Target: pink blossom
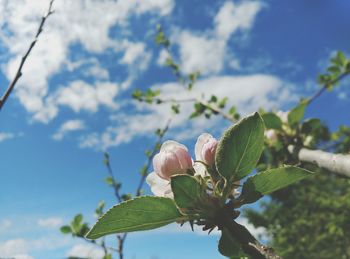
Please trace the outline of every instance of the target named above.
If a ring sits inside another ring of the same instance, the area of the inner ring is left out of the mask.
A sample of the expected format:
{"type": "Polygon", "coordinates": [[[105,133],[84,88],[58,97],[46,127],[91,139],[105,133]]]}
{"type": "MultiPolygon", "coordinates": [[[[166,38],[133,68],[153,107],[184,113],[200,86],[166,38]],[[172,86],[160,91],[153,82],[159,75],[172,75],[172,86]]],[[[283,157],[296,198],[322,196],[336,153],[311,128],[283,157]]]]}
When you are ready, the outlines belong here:
{"type": "Polygon", "coordinates": [[[199,160],[204,162],[210,166],[214,164],[215,158],[215,154],[218,143],[218,141],[211,135],[207,133],[202,133],[198,138],[197,142],[195,146],[195,152],[196,160],[199,160]]]}
{"type": "Polygon", "coordinates": [[[173,141],[167,141],[162,144],[160,151],[153,159],[153,165],[155,173],[162,178],[166,180],[170,180],[170,177],[175,174],[185,174],[188,169],[192,168],[192,160],[188,152],[187,148],[183,145],[177,142],[173,141]]]}

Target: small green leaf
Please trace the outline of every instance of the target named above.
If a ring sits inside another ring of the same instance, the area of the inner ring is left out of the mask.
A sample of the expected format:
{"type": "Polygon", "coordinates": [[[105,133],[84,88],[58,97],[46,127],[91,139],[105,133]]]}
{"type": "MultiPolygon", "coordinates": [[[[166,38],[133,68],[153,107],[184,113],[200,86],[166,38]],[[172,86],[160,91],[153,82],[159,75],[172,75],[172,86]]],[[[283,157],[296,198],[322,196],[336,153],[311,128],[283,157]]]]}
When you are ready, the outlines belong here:
{"type": "Polygon", "coordinates": [[[164,226],[168,224],[176,221],[185,219],[183,215],[178,210],[173,200],[169,198],[143,196],[119,204],[113,207],[102,216],[88,233],[86,237],[90,239],[95,239],[109,234],[130,232],[135,231],[148,230],[164,226]]]}
{"type": "Polygon", "coordinates": [[[241,197],[240,195],[239,199],[243,204],[252,203],[256,201],[262,197],[262,196],[283,188],[287,186],[312,174],[312,172],[297,167],[289,166],[284,167],[268,170],[257,174],[247,179],[247,181],[243,184],[241,197]]]}
{"type": "Polygon", "coordinates": [[[114,181],[112,177],[108,177],[104,179],[105,183],[111,186],[114,184],[114,181]]]}
{"type": "Polygon", "coordinates": [[[254,168],[262,153],[264,140],[264,122],[258,113],[245,118],[240,122],[232,126],[227,130],[224,133],[219,142],[215,157],[216,166],[220,174],[228,181],[241,179],[250,173],[254,168]]]}
{"type": "Polygon", "coordinates": [[[240,258],[247,255],[243,252],[239,243],[233,238],[229,232],[229,231],[224,228],[222,231],[222,233],[219,243],[218,249],[221,254],[227,257],[232,258],[240,258]]]}
{"type": "Polygon", "coordinates": [[[189,175],[176,175],[172,177],[171,178],[171,187],[174,194],[174,199],[179,208],[194,208],[198,206],[198,201],[201,199],[202,191],[201,187],[198,181],[193,177],[189,175]]]}
{"type": "Polygon", "coordinates": [[[306,103],[300,103],[300,104],[292,109],[288,114],[288,121],[289,125],[293,126],[294,125],[298,123],[303,119],[306,106],[306,103]]]}
{"type": "Polygon", "coordinates": [[[279,116],[278,116],[274,113],[270,112],[272,113],[266,113],[262,115],[263,120],[267,129],[281,129],[282,127],[282,121],[279,116]]]}
{"type": "Polygon", "coordinates": [[[60,230],[63,234],[67,234],[72,232],[72,230],[70,226],[66,225],[64,227],[63,225],[60,229],[60,230]]]}

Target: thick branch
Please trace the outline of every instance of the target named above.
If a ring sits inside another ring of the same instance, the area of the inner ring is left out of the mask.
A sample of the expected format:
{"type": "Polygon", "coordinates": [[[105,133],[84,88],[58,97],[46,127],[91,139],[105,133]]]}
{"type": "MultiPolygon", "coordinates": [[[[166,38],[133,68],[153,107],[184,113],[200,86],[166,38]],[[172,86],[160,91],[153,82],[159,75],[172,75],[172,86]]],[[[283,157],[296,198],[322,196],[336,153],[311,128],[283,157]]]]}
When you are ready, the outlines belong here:
{"type": "Polygon", "coordinates": [[[23,57],[22,57],[21,61],[14,78],[10,83],[6,91],[0,100],[0,110],[1,110],[6,101],[9,97],[13,90],[17,82],[22,75],[22,70],[23,66],[25,63],[32,50],[36,44],[39,36],[43,30],[43,27],[48,17],[53,13],[52,8],[52,7],[54,0],[50,0],[49,7],[46,15],[42,17],[41,22],[39,26],[34,39],[31,43],[27,51],[23,57]]]}
{"type": "Polygon", "coordinates": [[[288,149],[291,154],[295,154],[298,157],[299,161],[311,163],[321,168],[327,169],[327,170],[350,178],[350,155],[339,154],[335,154],[319,150],[312,150],[305,148],[301,148],[300,150],[296,150],[295,146],[289,145],[288,149]]]}

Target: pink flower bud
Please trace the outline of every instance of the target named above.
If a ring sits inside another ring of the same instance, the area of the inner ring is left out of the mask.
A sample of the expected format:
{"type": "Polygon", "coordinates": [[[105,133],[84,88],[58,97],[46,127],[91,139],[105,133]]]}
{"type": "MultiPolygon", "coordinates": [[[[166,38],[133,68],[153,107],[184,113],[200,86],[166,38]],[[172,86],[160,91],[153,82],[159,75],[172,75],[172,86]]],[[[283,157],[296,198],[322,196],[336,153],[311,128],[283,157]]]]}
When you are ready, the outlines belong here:
{"type": "Polygon", "coordinates": [[[213,136],[207,133],[202,133],[198,138],[197,142],[195,146],[195,152],[196,160],[199,160],[204,162],[209,165],[213,165],[215,160],[215,154],[218,142],[213,136]]]}
{"type": "Polygon", "coordinates": [[[159,153],[153,157],[153,165],[155,173],[164,179],[169,180],[172,175],[177,174],[185,174],[187,170],[193,166],[192,160],[188,152],[187,148],[183,145],[177,142],[173,141],[165,141],[162,145],[159,153]]]}

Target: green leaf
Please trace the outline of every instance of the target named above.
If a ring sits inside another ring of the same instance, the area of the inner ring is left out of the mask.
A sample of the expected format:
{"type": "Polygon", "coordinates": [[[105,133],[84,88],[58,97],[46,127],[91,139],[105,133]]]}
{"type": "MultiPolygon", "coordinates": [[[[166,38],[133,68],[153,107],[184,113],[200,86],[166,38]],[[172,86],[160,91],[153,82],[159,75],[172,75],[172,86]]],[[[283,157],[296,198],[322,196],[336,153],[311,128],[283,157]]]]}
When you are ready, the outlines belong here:
{"type": "Polygon", "coordinates": [[[104,179],[105,183],[111,186],[114,184],[114,181],[112,177],[108,177],[104,179]]]}
{"type": "Polygon", "coordinates": [[[96,239],[108,234],[132,232],[133,231],[148,230],[160,227],[179,220],[184,220],[184,216],[179,212],[173,200],[169,198],[143,196],[119,204],[113,207],[102,216],[93,227],[87,235],[86,237],[90,239],[96,239]]]}
{"type": "Polygon", "coordinates": [[[279,116],[278,116],[274,113],[270,112],[272,113],[266,113],[262,115],[263,120],[267,129],[282,129],[282,121],[279,116]]]}
{"type": "Polygon", "coordinates": [[[313,118],[305,121],[302,126],[302,132],[308,134],[310,134],[318,129],[322,127],[322,124],[320,120],[315,118],[313,118]]]}
{"type": "Polygon", "coordinates": [[[289,166],[268,170],[257,174],[247,179],[247,181],[243,184],[241,197],[240,195],[239,199],[243,204],[252,203],[256,201],[262,197],[262,196],[283,188],[287,186],[312,174],[312,172],[306,170],[301,168],[290,166],[289,166]]]}
{"type": "Polygon", "coordinates": [[[292,109],[288,114],[288,121],[289,125],[293,126],[294,125],[298,123],[303,119],[306,106],[306,105],[305,101],[304,103],[301,103],[297,106],[292,109]]]}
{"type": "Polygon", "coordinates": [[[227,130],[224,133],[219,142],[215,157],[216,166],[219,172],[227,181],[238,180],[246,176],[253,170],[261,155],[263,149],[264,137],[264,122],[258,113],[245,118],[240,122],[232,126],[227,130]]]}
{"type": "Polygon", "coordinates": [[[74,233],[78,233],[80,230],[82,226],[83,216],[82,214],[77,214],[72,221],[71,224],[72,229],[74,233]]]}
{"type": "Polygon", "coordinates": [[[64,227],[63,225],[60,229],[60,230],[63,234],[67,234],[72,232],[72,230],[70,226],[66,225],[64,227]]]}
{"type": "Polygon", "coordinates": [[[171,178],[171,188],[174,194],[174,199],[178,207],[183,208],[194,208],[198,207],[198,202],[201,198],[203,192],[201,187],[198,181],[193,177],[189,175],[176,175],[172,177],[171,178]]]}
{"type": "Polygon", "coordinates": [[[229,232],[229,231],[224,228],[222,231],[222,233],[219,243],[218,249],[221,254],[230,258],[240,258],[244,256],[246,256],[244,252],[242,250],[239,243],[233,238],[229,232]]]}

